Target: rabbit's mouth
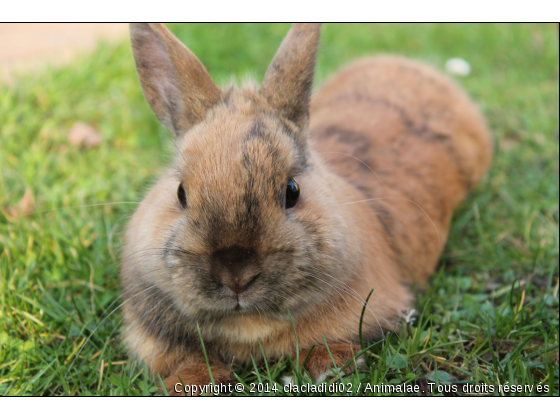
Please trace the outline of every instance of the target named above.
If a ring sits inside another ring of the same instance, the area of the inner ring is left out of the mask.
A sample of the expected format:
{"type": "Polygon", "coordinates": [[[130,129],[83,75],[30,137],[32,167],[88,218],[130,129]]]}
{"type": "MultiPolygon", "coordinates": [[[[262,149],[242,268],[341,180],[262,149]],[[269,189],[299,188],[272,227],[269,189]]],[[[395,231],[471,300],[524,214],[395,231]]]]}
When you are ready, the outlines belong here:
{"type": "Polygon", "coordinates": [[[247,296],[249,294],[246,292],[241,292],[234,297],[235,301],[235,305],[232,312],[241,313],[256,312],[257,305],[247,296]]]}
{"type": "Polygon", "coordinates": [[[252,308],[256,306],[252,299],[249,295],[251,294],[243,290],[237,293],[226,287],[224,287],[221,292],[220,306],[228,312],[239,313],[245,313],[252,312],[252,308]]]}

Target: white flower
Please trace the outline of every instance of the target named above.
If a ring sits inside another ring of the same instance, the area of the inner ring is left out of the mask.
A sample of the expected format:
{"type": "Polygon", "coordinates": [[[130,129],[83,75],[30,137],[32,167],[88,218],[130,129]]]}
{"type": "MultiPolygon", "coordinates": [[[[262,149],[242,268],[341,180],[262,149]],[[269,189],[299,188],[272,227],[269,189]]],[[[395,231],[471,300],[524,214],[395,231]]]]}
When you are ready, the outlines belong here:
{"type": "Polygon", "coordinates": [[[413,315],[417,314],[415,309],[407,309],[403,310],[399,310],[398,314],[401,320],[402,320],[407,324],[408,324],[412,322],[417,318],[413,315]]]}
{"type": "Polygon", "coordinates": [[[465,60],[461,58],[452,58],[446,61],[445,67],[446,71],[450,74],[463,77],[469,75],[471,71],[471,67],[469,63],[465,60]]]}

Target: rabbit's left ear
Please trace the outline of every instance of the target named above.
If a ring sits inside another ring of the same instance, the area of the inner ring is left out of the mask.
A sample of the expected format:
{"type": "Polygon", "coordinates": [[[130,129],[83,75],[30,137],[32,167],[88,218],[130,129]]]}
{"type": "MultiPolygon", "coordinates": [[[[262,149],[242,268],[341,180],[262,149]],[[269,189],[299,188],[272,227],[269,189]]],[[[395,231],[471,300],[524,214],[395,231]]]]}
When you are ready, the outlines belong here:
{"type": "Polygon", "coordinates": [[[261,93],[280,114],[297,125],[301,133],[307,128],[309,120],[309,106],[314,72],[315,62],[321,28],[321,24],[313,23],[296,23],[292,27],[278,50],[265,75],[261,89],[261,93]]]}

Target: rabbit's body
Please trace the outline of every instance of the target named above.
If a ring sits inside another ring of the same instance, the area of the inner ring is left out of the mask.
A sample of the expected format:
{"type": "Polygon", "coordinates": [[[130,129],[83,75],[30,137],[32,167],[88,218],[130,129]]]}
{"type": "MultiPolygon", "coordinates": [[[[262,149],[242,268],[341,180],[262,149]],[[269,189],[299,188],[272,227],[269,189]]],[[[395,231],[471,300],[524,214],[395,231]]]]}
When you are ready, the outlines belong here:
{"type": "Polygon", "coordinates": [[[363,320],[364,338],[371,339],[396,326],[398,311],[408,309],[413,301],[406,284],[424,282],[433,271],[444,244],[453,210],[488,168],[491,154],[490,140],[482,118],[467,96],[451,82],[428,67],[404,59],[387,57],[358,61],[337,74],[322,87],[312,102],[310,116],[307,107],[319,30],[317,25],[295,25],[277,54],[260,89],[252,85],[221,91],[214,87],[201,64],[160,25],[133,26],[133,48],[144,91],[158,118],[176,134],[178,154],[176,165],[150,191],[131,220],[126,236],[122,270],[125,293],[126,342],[132,350],[166,379],[167,390],[172,390],[180,375],[184,383],[207,383],[209,379],[200,344],[200,330],[216,382],[229,380],[229,363],[245,364],[262,357],[260,343],[268,359],[295,353],[295,338],[290,316],[295,323],[302,361],[310,347],[316,346],[305,366],[316,379],[331,365],[331,356],[324,347],[324,337],[336,362],[344,364],[358,348],[360,314],[369,291],[374,290],[363,320]],[[288,205],[298,183],[302,198],[288,205]]]}
{"type": "Polygon", "coordinates": [[[311,138],[320,154],[340,176],[348,180],[362,195],[361,200],[374,199],[364,203],[375,212],[369,216],[381,224],[382,232],[376,232],[376,242],[382,236],[386,242],[384,262],[391,261],[397,268],[400,283],[423,283],[432,273],[444,246],[453,212],[457,205],[488,169],[492,152],[490,137],[483,118],[474,104],[455,83],[428,66],[399,57],[380,57],[357,61],[338,73],[320,89],[311,106],[311,138]]]}

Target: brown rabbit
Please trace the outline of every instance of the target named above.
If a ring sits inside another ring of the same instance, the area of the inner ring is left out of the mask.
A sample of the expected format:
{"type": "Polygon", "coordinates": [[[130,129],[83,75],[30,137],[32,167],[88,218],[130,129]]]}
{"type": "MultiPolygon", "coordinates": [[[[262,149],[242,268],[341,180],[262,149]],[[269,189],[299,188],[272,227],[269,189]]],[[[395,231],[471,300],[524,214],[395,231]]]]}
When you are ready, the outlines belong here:
{"type": "Polygon", "coordinates": [[[320,29],[320,24],[295,24],[279,48],[259,88],[255,84],[219,89],[198,59],[161,24],[131,24],[132,48],[144,94],[159,120],[174,134],[177,153],[175,164],[149,192],[130,221],[126,234],[122,270],[125,298],[126,341],[130,349],[165,379],[166,389],[174,394],[175,383],[206,385],[210,380],[199,336],[199,327],[215,383],[231,381],[231,361],[241,365],[261,357],[260,342],[268,359],[296,353],[292,317],[296,328],[302,360],[308,355],[305,368],[317,380],[333,365],[324,343],[324,336],[336,363],[342,365],[359,351],[359,320],[366,296],[374,288],[363,322],[363,334],[369,341],[396,327],[399,311],[410,307],[413,300],[407,285],[424,283],[432,273],[444,246],[453,210],[489,168],[492,147],[484,119],[466,94],[450,80],[423,64],[396,57],[367,58],[347,66],[325,84],[309,104],[320,29]]]}

